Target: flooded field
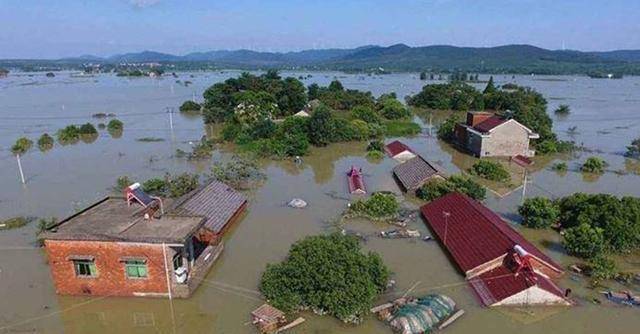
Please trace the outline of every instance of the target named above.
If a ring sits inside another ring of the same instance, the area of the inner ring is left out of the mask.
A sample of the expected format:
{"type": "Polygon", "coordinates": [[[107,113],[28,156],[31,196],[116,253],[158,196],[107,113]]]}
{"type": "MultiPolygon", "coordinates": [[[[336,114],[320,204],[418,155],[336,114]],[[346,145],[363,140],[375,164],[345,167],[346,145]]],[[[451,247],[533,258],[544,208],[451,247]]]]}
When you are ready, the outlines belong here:
{"type": "MultiPolygon", "coordinates": [[[[370,161],[365,158],[365,143],[347,143],[314,150],[299,166],[289,161],[263,162],[268,178],[263,186],[250,193],[249,213],[227,233],[225,251],[194,296],[187,300],[116,298],[56,297],[43,251],[35,247],[35,224],[9,231],[0,231],[0,333],[256,333],[248,313],[262,303],[256,286],[267,263],[281,261],[292,243],[307,235],[331,231],[330,221],[339,216],[349,201],[345,174],[352,164],[363,167],[368,190],[399,190],[390,173],[393,160],[370,161]],[[294,210],[283,205],[295,196],[310,203],[305,210],[294,210]]],[[[185,100],[200,96],[210,84],[240,74],[233,71],[218,72],[178,73],[179,77],[126,79],[108,75],[74,79],[64,72],[53,78],[15,74],[0,80],[0,219],[14,216],[63,217],[107,194],[118,176],[126,175],[137,180],[180,171],[208,173],[212,161],[229,158],[229,150],[219,149],[211,161],[195,163],[174,156],[176,149],[187,149],[206,132],[200,118],[172,114],[173,130],[167,108],[176,109],[185,100]],[[36,140],[44,131],[51,134],[69,124],[102,122],[91,117],[94,113],[114,113],[125,123],[123,135],[116,139],[102,129],[96,142],[56,146],[46,153],[34,148],[21,159],[28,183],[21,185],[16,162],[8,149],[17,138],[24,135],[36,140]],[[141,142],[142,137],[158,137],[165,141],[141,142]],[[187,88],[175,80],[194,82],[187,88]]],[[[632,77],[619,80],[594,80],[584,77],[495,76],[497,83],[513,82],[535,88],[547,98],[550,112],[560,104],[570,104],[573,113],[561,119],[553,115],[554,129],[562,139],[571,139],[591,150],[568,159],[569,171],[561,175],[542,165],[535,166],[526,196],[562,196],[578,191],[640,196],[640,165],[621,156],[631,139],[640,136],[640,78],[632,77]],[[608,172],[596,178],[586,177],[577,170],[589,155],[599,155],[609,162],[608,172]]],[[[398,296],[416,283],[415,294],[437,292],[451,296],[468,313],[445,332],[450,333],[577,333],[636,332],[640,325],[639,310],[589,302],[599,291],[586,289],[584,280],[567,275],[560,285],[572,288],[579,305],[572,308],[482,309],[437,242],[392,240],[370,237],[363,247],[380,253],[399,284],[386,298],[398,296]]],[[[394,91],[401,97],[417,92],[425,83],[415,74],[367,76],[312,72],[312,77],[303,82],[325,85],[337,77],[345,87],[372,91],[374,95],[394,91]]],[[[430,117],[423,115],[416,118],[424,127],[423,135],[402,139],[422,155],[443,165],[452,174],[469,165],[469,158],[430,136],[430,117]]],[[[360,326],[347,326],[332,318],[303,314],[308,321],[291,333],[390,333],[390,329],[371,316],[360,326]]],[[[561,252],[560,236],[552,231],[520,230],[561,264],[568,265],[575,261],[561,252]]],[[[522,199],[520,188],[501,198],[491,196],[484,202],[507,218],[515,218],[515,209],[522,199]]],[[[389,226],[354,220],[344,227],[370,235],[389,226]]],[[[629,261],[628,268],[640,270],[638,256],[629,261]]],[[[428,232],[420,219],[411,227],[428,232]]],[[[411,198],[403,204],[414,208],[419,203],[411,198]]],[[[282,75],[307,75],[303,72],[282,75]]]]}

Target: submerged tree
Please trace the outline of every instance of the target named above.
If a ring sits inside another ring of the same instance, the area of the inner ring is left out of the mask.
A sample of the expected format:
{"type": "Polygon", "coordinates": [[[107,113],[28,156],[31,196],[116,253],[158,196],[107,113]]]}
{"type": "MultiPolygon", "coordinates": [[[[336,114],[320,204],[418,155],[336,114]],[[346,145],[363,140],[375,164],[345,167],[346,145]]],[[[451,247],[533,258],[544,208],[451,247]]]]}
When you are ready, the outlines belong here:
{"type": "Polygon", "coordinates": [[[640,158],[640,136],[632,141],[630,146],[627,146],[627,151],[625,155],[628,157],[639,158],[640,158]]]}
{"type": "Polygon", "coordinates": [[[49,134],[45,133],[44,132],[39,138],[37,142],[39,149],[44,152],[52,148],[54,144],[54,139],[49,134]]]}
{"type": "Polygon", "coordinates": [[[318,312],[325,312],[345,322],[358,323],[367,314],[379,294],[385,290],[390,273],[378,254],[371,252],[364,255],[356,237],[336,233],[329,235],[307,237],[292,246],[286,259],[278,264],[269,264],[261,279],[260,290],[273,305],[287,312],[294,312],[310,308],[318,312]]]}
{"type": "Polygon", "coordinates": [[[554,110],[554,112],[555,114],[560,115],[568,115],[570,112],[570,108],[568,105],[564,104],[563,104],[554,110]]]}

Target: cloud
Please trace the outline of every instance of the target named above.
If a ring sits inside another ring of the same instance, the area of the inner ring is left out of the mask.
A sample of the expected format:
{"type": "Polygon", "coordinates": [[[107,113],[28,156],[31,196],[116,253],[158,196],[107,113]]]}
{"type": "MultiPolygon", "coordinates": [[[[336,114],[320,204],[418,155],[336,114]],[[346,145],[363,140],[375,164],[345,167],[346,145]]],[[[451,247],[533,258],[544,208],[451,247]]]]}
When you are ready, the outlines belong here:
{"type": "Polygon", "coordinates": [[[157,4],[161,1],[159,0],[128,0],[131,5],[137,8],[146,8],[157,4]]]}

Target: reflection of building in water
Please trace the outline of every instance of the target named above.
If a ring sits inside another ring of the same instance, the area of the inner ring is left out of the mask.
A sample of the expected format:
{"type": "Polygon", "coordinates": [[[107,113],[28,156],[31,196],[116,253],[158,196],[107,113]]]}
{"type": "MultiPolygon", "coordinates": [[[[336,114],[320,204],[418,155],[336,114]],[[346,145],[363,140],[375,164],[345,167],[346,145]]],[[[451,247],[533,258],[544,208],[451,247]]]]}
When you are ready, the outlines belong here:
{"type": "Polygon", "coordinates": [[[245,209],[246,198],[221,182],[214,181],[166,205],[163,200],[146,194],[135,184],[126,188],[124,197],[108,197],[49,228],[43,236],[51,270],[57,293],[71,295],[127,296],[163,296],[188,297],[198,286],[223,249],[221,236],[245,209]]]}

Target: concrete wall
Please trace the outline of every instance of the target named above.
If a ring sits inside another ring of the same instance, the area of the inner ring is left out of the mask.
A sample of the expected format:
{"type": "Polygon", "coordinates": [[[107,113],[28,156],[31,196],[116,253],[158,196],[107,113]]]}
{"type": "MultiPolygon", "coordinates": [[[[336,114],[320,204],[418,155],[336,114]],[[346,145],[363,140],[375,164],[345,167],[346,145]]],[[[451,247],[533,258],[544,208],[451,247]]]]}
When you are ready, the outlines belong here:
{"type": "Polygon", "coordinates": [[[509,121],[495,128],[489,137],[483,137],[480,153],[480,157],[491,156],[503,156],[507,157],[519,155],[529,156],[529,136],[527,131],[521,126],[514,121],[509,121]]]}
{"type": "Polygon", "coordinates": [[[506,306],[539,305],[571,305],[568,301],[536,286],[531,286],[531,287],[495,303],[495,304],[489,306],[506,306]]]}
{"type": "MultiPolygon", "coordinates": [[[[167,286],[162,245],[156,244],[91,241],[72,241],[46,240],[45,245],[48,256],[48,260],[57,294],[68,295],[131,296],[141,295],[156,296],[165,296],[167,292],[167,286]],[[131,279],[126,277],[125,264],[120,260],[124,257],[137,257],[146,259],[148,274],[147,278],[131,279]],[[97,273],[96,277],[77,277],[75,273],[74,262],[68,258],[73,256],[94,256],[97,273]]],[[[171,248],[167,246],[167,264],[172,273],[172,258],[175,253],[171,248]]]]}

